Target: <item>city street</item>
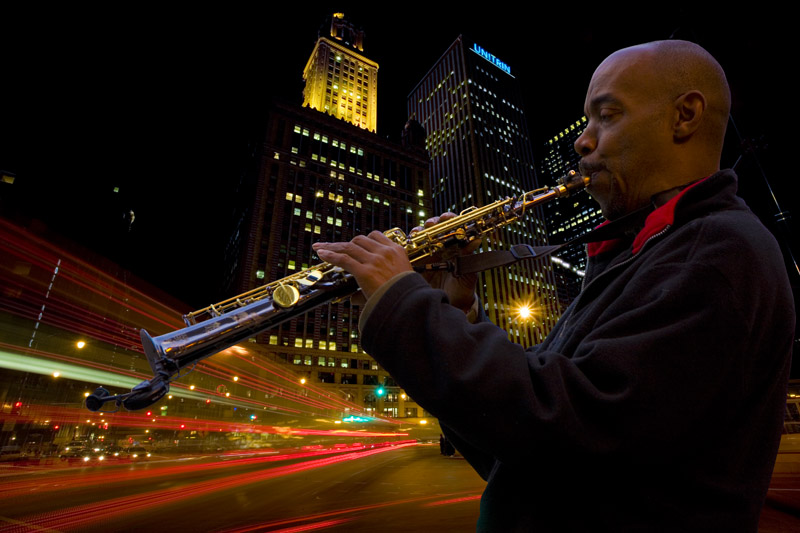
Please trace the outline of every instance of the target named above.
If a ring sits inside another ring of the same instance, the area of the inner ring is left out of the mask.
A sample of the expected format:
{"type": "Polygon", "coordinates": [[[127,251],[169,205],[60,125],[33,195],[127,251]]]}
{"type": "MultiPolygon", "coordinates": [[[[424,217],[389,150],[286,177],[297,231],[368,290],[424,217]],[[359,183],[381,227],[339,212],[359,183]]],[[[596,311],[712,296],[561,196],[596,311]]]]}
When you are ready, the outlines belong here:
{"type": "MultiPolygon", "coordinates": [[[[105,463],[100,466],[68,466],[60,461],[49,465],[12,466],[6,463],[0,470],[0,532],[25,531],[84,531],[100,529],[107,531],[206,531],[229,532],[260,531],[472,531],[478,514],[479,497],[485,484],[460,456],[442,457],[437,446],[411,444],[336,453],[332,450],[298,451],[292,454],[232,454],[199,456],[176,459],[154,455],[148,462],[105,463]]],[[[765,533],[795,532],[800,525],[800,475],[782,473],[774,479],[759,531],[765,533]]]]}
{"type": "Polygon", "coordinates": [[[301,527],[331,531],[367,531],[379,526],[381,531],[472,531],[478,512],[478,499],[485,484],[461,457],[442,457],[437,445],[415,445],[406,447],[378,448],[333,455],[329,452],[278,461],[268,455],[232,455],[197,457],[178,460],[153,457],[150,462],[86,467],[33,467],[2,470],[0,497],[0,532],[37,530],[84,531],[95,528],[114,531],[294,531],[301,527]]]}

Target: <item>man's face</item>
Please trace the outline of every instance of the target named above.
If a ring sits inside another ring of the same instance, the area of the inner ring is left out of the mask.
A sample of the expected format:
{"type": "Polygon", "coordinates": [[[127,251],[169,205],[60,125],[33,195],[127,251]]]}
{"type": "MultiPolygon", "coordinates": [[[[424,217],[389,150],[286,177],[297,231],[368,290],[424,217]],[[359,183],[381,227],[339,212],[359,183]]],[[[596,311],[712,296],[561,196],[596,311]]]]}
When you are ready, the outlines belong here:
{"type": "Polygon", "coordinates": [[[600,205],[605,219],[614,220],[647,204],[655,193],[659,192],[659,176],[667,172],[673,139],[671,127],[672,107],[669,98],[665,96],[654,67],[643,52],[628,50],[612,55],[598,67],[588,89],[585,104],[585,112],[588,119],[587,128],[575,143],[575,149],[581,156],[581,170],[593,180],[587,190],[600,205]]]}

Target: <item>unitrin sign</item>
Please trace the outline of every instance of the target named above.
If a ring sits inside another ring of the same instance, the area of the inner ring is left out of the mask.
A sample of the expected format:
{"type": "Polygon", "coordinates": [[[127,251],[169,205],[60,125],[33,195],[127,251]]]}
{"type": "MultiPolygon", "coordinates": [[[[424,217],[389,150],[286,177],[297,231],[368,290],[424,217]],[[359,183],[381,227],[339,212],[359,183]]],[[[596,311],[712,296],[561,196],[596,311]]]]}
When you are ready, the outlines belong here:
{"type": "Polygon", "coordinates": [[[509,75],[511,75],[510,68],[507,64],[502,61],[495,56],[484,49],[476,43],[473,43],[471,50],[491,63],[509,75]]]}

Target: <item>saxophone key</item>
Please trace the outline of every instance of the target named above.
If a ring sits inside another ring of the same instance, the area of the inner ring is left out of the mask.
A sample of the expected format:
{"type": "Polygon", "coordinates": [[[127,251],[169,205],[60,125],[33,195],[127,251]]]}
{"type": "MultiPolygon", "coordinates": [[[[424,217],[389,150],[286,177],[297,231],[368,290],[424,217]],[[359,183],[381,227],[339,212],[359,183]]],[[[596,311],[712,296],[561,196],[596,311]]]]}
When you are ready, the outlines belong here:
{"type": "Polygon", "coordinates": [[[291,284],[281,283],[273,290],[272,295],[274,304],[284,309],[293,307],[300,299],[300,293],[297,287],[291,284]]]}

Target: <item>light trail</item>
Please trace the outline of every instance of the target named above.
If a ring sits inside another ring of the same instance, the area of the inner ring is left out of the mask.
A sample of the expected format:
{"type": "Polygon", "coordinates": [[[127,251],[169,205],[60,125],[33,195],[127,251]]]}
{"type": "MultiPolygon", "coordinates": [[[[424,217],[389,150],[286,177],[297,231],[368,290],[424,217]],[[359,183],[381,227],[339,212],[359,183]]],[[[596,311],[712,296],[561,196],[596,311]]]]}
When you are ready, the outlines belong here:
{"type": "Polygon", "coordinates": [[[119,281],[70,253],[53,246],[53,244],[35,235],[4,220],[0,220],[0,251],[19,258],[46,271],[51,271],[61,260],[60,273],[64,280],[74,283],[90,294],[96,294],[113,301],[123,308],[128,308],[161,324],[169,330],[181,327],[180,313],[170,308],[134,289],[121,285],[119,281]]]}
{"type": "Polygon", "coordinates": [[[455,498],[428,503],[423,506],[427,507],[431,507],[445,505],[455,504],[473,501],[480,500],[482,494],[475,494],[463,497],[455,498]]]}
{"type": "Polygon", "coordinates": [[[100,502],[73,507],[61,510],[54,516],[54,513],[45,513],[21,518],[14,524],[0,528],[0,533],[15,531],[20,524],[33,529],[46,528],[54,529],[80,526],[85,527],[93,522],[104,521],[140,511],[152,511],[156,508],[206,495],[294,474],[339,463],[358,459],[404,447],[415,445],[415,442],[386,448],[347,454],[313,460],[298,464],[282,466],[267,470],[229,476],[225,478],[199,482],[167,489],[151,491],[136,495],[110,499],[100,502]]]}
{"type": "Polygon", "coordinates": [[[45,420],[62,425],[72,425],[91,423],[119,428],[157,430],[217,432],[282,435],[286,437],[303,436],[349,437],[367,438],[380,437],[407,437],[409,433],[339,429],[322,429],[269,425],[256,425],[252,422],[236,422],[161,415],[156,416],[143,413],[132,413],[128,411],[88,413],[80,408],[45,405],[29,404],[26,407],[27,414],[14,415],[17,422],[40,423],[45,420]]]}
{"type": "MultiPolygon", "coordinates": [[[[143,479],[174,478],[187,474],[207,473],[222,469],[230,469],[235,467],[302,459],[321,456],[357,452],[368,448],[363,445],[353,446],[347,448],[333,449],[323,449],[299,452],[291,448],[270,450],[270,455],[221,460],[207,463],[196,463],[160,468],[156,470],[131,470],[121,471],[115,467],[131,464],[124,461],[118,464],[107,463],[102,470],[86,473],[83,465],[75,468],[82,471],[78,473],[57,476],[51,483],[44,482],[40,479],[15,481],[4,481],[0,486],[0,501],[13,499],[21,494],[34,491],[38,493],[57,491],[62,491],[66,485],[72,489],[118,482],[128,483],[143,479]],[[105,469],[114,469],[110,473],[105,469]]],[[[388,442],[369,445],[374,448],[405,447],[416,443],[411,441],[388,442]]]]}
{"type": "MultiPolygon", "coordinates": [[[[34,349],[19,347],[0,342],[0,368],[43,375],[51,375],[58,371],[61,379],[70,379],[92,383],[125,391],[152,377],[144,373],[122,370],[105,364],[97,363],[84,359],[34,349]],[[25,355],[8,351],[9,349],[22,351],[33,355],[25,355]]],[[[191,389],[189,385],[174,381],[170,386],[171,395],[199,401],[213,398],[215,402],[236,407],[265,410],[270,409],[293,414],[303,414],[311,417],[319,415],[316,410],[305,410],[236,396],[226,397],[210,390],[197,388],[191,389]]],[[[338,406],[316,402],[311,399],[307,402],[305,397],[293,393],[281,396],[300,405],[316,406],[323,409],[336,410],[338,406]]],[[[214,377],[223,376],[218,372],[212,375],[203,370],[207,367],[203,365],[194,371],[214,377]]],[[[109,404],[108,410],[114,410],[113,406],[109,404]]]]}
{"type": "MultiPolygon", "coordinates": [[[[125,393],[140,383],[153,377],[148,368],[139,339],[139,326],[146,322],[158,329],[171,331],[182,326],[177,312],[37,236],[0,219],[0,283],[13,289],[0,294],[0,310],[33,323],[16,326],[19,339],[14,343],[0,342],[0,368],[26,373],[52,376],[104,386],[113,393],[125,393]],[[94,350],[78,357],[65,354],[75,349],[69,341],[74,335],[94,343],[94,350]],[[109,314],[109,306],[120,311],[109,314]]],[[[372,416],[359,405],[311,384],[300,385],[297,373],[267,360],[243,356],[247,349],[235,346],[222,352],[217,359],[205,361],[189,369],[170,385],[172,394],[180,398],[204,402],[210,399],[213,403],[272,414],[338,419],[352,414],[374,422],[396,425],[403,423],[394,419],[372,416]],[[284,401],[261,401],[242,394],[243,390],[232,387],[230,397],[200,386],[189,387],[192,371],[203,377],[229,382],[233,374],[241,376],[240,386],[284,401]]],[[[106,408],[115,409],[111,401],[106,408]]]]}
{"type": "MultiPolygon", "coordinates": [[[[251,533],[261,531],[304,531],[303,527],[315,529],[326,527],[330,520],[322,520],[332,517],[342,515],[363,515],[367,512],[397,506],[425,502],[435,498],[459,496],[442,501],[447,502],[458,503],[480,499],[480,494],[469,493],[468,495],[458,496],[463,493],[456,493],[400,499],[387,502],[366,505],[310,515],[259,523],[237,528],[225,529],[220,533],[251,533]],[[285,529],[274,529],[274,528],[300,522],[307,522],[321,520],[321,522],[314,522],[285,529]]],[[[432,502],[421,505],[424,507],[437,505],[439,502],[432,502]]],[[[348,520],[352,521],[358,519],[354,517],[348,520]]]]}

